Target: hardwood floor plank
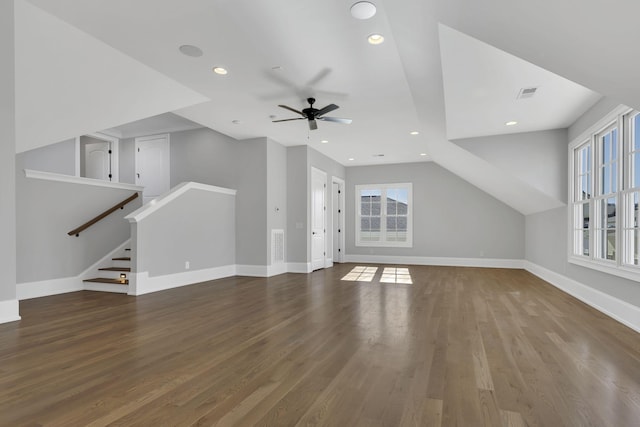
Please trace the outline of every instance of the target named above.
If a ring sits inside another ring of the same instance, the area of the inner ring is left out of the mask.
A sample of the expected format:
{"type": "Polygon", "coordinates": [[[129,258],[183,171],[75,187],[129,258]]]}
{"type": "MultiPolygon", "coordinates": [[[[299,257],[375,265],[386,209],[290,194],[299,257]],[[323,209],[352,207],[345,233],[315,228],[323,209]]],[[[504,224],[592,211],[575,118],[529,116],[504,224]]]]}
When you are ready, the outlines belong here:
{"type": "Polygon", "coordinates": [[[380,283],[382,265],[370,282],[341,281],[356,264],[337,264],[332,268],[305,274],[285,274],[269,278],[234,277],[137,297],[91,292],[72,293],[20,302],[22,321],[0,326],[0,426],[153,425],[190,426],[314,425],[335,426],[633,426],[640,417],[640,335],[524,271],[474,268],[408,266],[414,284],[380,283]]]}

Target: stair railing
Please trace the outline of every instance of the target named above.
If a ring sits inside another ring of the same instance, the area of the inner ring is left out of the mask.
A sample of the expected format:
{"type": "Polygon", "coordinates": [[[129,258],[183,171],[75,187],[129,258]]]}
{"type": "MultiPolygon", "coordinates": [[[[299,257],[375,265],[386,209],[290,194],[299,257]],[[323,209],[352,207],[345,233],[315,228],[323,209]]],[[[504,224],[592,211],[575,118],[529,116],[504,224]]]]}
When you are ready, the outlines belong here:
{"type": "Polygon", "coordinates": [[[119,209],[123,209],[125,205],[134,200],[139,196],[137,192],[131,196],[98,215],[92,219],[80,226],[66,233],[70,236],[74,235],[78,237],[80,233],[109,215],[115,211],[119,209]]]}

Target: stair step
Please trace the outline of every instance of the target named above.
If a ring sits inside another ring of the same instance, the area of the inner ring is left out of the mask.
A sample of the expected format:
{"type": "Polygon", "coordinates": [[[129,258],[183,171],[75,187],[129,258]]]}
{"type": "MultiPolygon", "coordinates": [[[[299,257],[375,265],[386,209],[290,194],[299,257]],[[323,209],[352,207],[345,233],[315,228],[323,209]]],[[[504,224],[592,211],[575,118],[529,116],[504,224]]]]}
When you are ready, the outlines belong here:
{"type": "Polygon", "coordinates": [[[131,249],[129,248],[125,248],[125,251],[131,251],[131,249]]]}
{"type": "Polygon", "coordinates": [[[129,261],[132,259],[129,257],[115,257],[117,258],[112,258],[112,260],[117,261],[129,261]]]}
{"type": "Polygon", "coordinates": [[[131,270],[131,268],[125,267],[109,267],[105,268],[99,268],[99,270],[104,271],[113,271],[126,272],[130,272],[131,270]]]}
{"type": "Polygon", "coordinates": [[[105,283],[111,284],[128,285],[129,281],[126,278],[124,282],[119,279],[101,278],[94,278],[92,279],[87,279],[82,281],[86,282],[105,283]]]}

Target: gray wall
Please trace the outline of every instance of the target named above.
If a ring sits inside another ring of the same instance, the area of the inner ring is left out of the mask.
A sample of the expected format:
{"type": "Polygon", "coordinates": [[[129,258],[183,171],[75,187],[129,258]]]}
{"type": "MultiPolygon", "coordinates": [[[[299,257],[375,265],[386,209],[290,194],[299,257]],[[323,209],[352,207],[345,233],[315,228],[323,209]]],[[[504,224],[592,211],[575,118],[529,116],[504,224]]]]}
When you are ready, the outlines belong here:
{"type": "Polygon", "coordinates": [[[22,168],[68,175],[75,176],[75,154],[76,146],[75,139],[71,139],[65,141],[31,150],[21,153],[17,155],[17,162],[22,168]]]}
{"type": "Polygon", "coordinates": [[[1,1],[0,6],[0,56],[2,60],[0,64],[0,243],[0,272],[0,301],[14,300],[16,296],[16,222],[15,157],[15,105],[14,44],[14,1],[1,1]]]}
{"type": "Polygon", "coordinates": [[[237,227],[236,232],[236,260],[239,265],[268,265],[267,256],[267,247],[268,243],[267,230],[267,138],[258,138],[256,139],[236,142],[237,150],[237,158],[235,178],[235,184],[233,188],[237,189],[236,206],[237,215],[236,220],[237,227]]]}
{"type": "Polygon", "coordinates": [[[128,138],[126,139],[121,139],[119,143],[119,179],[121,183],[126,183],[135,184],[135,155],[134,151],[135,145],[133,138],[128,138]]]}
{"type": "Polygon", "coordinates": [[[456,144],[536,188],[562,201],[566,201],[567,185],[566,163],[567,159],[567,130],[563,129],[484,137],[455,140],[456,144]]]}
{"type": "MultiPolygon", "coordinates": [[[[526,260],[577,281],[585,285],[640,307],[640,286],[638,282],[632,281],[591,269],[568,263],[568,239],[569,227],[567,206],[557,209],[526,216],[526,260]]],[[[609,99],[604,98],[574,123],[568,131],[568,140],[565,144],[576,138],[584,131],[604,117],[620,104],[609,99]]],[[[564,173],[568,176],[568,166],[565,161],[564,173]]]]}
{"type": "Polygon", "coordinates": [[[271,230],[276,229],[284,229],[286,239],[287,197],[287,149],[283,146],[273,140],[267,139],[266,143],[267,151],[267,200],[266,204],[267,224],[267,264],[271,263],[271,230]]]}
{"type": "Polygon", "coordinates": [[[296,146],[287,148],[287,226],[286,230],[287,252],[287,262],[296,263],[308,263],[310,258],[307,247],[308,231],[309,223],[308,218],[309,208],[307,200],[307,194],[309,183],[309,168],[307,162],[307,146],[296,146]]]}
{"type": "Polygon", "coordinates": [[[354,167],[347,168],[346,191],[346,254],[401,256],[517,259],[523,259],[525,254],[525,219],[523,215],[436,164],[432,162],[408,164],[354,167]],[[413,182],[413,248],[375,248],[355,246],[355,185],[368,184],[413,182]]]}
{"type": "Polygon", "coordinates": [[[133,191],[27,178],[19,171],[16,178],[17,198],[17,234],[20,238],[17,244],[17,283],[22,283],[77,276],[130,237],[129,221],[124,220],[124,216],[141,206],[141,197],[125,206],[124,210],[118,210],[82,233],[79,237],[68,236],[67,232],[79,226],[131,195],[133,191]]]}
{"type": "Polygon", "coordinates": [[[629,280],[584,267],[568,263],[568,220],[567,206],[533,215],[526,216],[526,259],[531,262],[577,281],[585,285],[598,290],[634,305],[640,307],[640,286],[638,282],[629,280]]]}
{"type": "Polygon", "coordinates": [[[237,147],[238,141],[234,139],[207,128],[170,133],[171,145],[171,188],[181,183],[191,181],[228,188],[235,188],[235,180],[237,173],[237,147]]]}
{"type": "Polygon", "coordinates": [[[235,200],[235,196],[200,190],[190,190],[168,205],[145,218],[137,224],[137,244],[136,251],[138,272],[148,272],[149,277],[185,272],[185,261],[189,261],[191,270],[199,270],[235,264],[235,200]]]}

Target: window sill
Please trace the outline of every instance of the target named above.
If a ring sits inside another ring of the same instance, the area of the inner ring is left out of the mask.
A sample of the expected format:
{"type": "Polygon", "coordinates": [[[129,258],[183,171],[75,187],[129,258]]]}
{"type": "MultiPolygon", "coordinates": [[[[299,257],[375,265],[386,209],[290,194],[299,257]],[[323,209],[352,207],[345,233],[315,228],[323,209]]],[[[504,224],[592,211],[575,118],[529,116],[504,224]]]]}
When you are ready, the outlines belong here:
{"type": "Polygon", "coordinates": [[[592,269],[612,275],[624,278],[633,281],[640,282],[640,267],[636,268],[623,266],[619,267],[612,263],[599,262],[592,260],[571,256],[567,259],[569,263],[592,269]]]}

